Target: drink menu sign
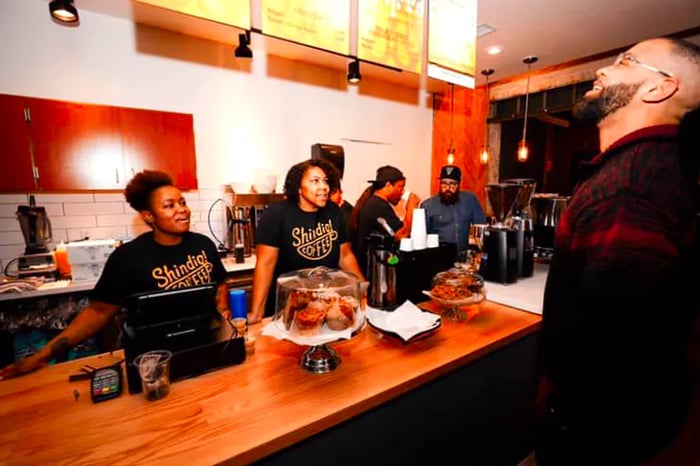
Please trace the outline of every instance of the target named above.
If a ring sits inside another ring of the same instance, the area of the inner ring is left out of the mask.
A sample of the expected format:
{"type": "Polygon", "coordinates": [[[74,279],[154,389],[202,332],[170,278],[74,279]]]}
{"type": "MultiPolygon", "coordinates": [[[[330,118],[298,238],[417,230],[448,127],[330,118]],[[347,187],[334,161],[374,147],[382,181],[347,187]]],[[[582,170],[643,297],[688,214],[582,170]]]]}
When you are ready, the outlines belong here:
{"type": "Polygon", "coordinates": [[[250,0],[229,0],[225,1],[217,0],[135,0],[141,3],[155,6],[208,20],[238,27],[242,29],[250,29],[250,20],[251,16],[250,5],[250,0]]]}
{"type": "Polygon", "coordinates": [[[422,69],[423,25],[425,0],[358,0],[358,44],[357,53],[358,57],[364,60],[386,65],[420,74],[422,69]]]}
{"type": "Polygon", "coordinates": [[[430,0],[429,4],[428,35],[428,76],[467,87],[473,88],[475,75],[477,0],[430,0]]]}
{"type": "Polygon", "coordinates": [[[262,30],[264,34],[280,38],[345,55],[349,54],[350,4],[350,0],[262,0],[262,30]]]}

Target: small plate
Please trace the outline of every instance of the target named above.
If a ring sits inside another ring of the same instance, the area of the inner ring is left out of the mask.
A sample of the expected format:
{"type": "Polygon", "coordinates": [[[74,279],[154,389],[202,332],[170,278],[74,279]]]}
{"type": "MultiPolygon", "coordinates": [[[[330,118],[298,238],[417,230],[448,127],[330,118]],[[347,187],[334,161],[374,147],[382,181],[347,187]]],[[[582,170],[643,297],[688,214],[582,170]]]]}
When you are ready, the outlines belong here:
{"type": "Polygon", "coordinates": [[[390,337],[397,339],[406,344],[421,340],[430,336],[434,334],[441,326],[441,320],[436,321],[434,326],[418,333],[414,335],[408,339],[405,339],[398,334],[392,331],[385,329],[379,327],[372,324],[372,323],[368,318],[367,322],[369,326],[383,334],[390,337]]]}
{"type": "Polygon", "coordinates": [[[441,326],[441,317],[431,312],[424,311],[411,304],[412,308],[404,311],[409,315],[420,316],[416,321],[415,327],[411,326],[398,328],[391,325],[389,318],[396,312],[402,312],[398,310],[391,312],[369,308],[366,312],[366,320],[371,327],[383,333],[396,338],[406,343],[411,342],[433,333],[441,326]],[[432,318],[433,322],[420,324],[419,321],[423,318],[427,319],[428,317],[432,318]]]}

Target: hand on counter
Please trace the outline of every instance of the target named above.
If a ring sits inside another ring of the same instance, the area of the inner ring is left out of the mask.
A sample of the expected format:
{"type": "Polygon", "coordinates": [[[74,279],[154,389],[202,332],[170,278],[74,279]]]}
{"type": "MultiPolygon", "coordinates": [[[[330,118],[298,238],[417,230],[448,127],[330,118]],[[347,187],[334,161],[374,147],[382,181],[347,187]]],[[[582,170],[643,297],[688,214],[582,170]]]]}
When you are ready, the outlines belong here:
{"type": "Polygon", "coordinates": [[[43,349],[32,355],[22,359],[1,369],[0,370],[0,380],[8,379],[34,371],[47,365],[49,360],[51,357],[51,353],[46,346],[43,349]]]}

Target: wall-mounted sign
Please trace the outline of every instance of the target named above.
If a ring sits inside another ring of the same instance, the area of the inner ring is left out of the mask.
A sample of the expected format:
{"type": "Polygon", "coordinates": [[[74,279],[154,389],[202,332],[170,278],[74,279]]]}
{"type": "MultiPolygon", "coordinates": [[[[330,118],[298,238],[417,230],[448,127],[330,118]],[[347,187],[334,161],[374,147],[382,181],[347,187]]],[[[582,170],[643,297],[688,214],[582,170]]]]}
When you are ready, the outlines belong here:
{"type": "Polygon", "coordinates": [[[358,40],[357,55],[361,59],[421,74],[422,68],[423,24],[425,11],[424,6],[426,2],[422,0],[358,0],[358,40]]]}
{"type": "Polygon", "coordinates": [[[429,0],[428,35],[428,76],[472,88],[474,88],[477,5],[477,0],[429,0]]]}
{"type": "Polygon", "coordinates": [[[250,29],[250,20],[251,16],[250,5],[250,0],[228,0],[224,1],[218,0],[135,0],[138,2],[155,6],[212,21],[234,26],[243,29],[250,29]]]}
{"type": "Polygon", "coordinates": [[[334,52],[349,55],[350,0],[262,0],[262,30],[264,34],[334,52]]]}

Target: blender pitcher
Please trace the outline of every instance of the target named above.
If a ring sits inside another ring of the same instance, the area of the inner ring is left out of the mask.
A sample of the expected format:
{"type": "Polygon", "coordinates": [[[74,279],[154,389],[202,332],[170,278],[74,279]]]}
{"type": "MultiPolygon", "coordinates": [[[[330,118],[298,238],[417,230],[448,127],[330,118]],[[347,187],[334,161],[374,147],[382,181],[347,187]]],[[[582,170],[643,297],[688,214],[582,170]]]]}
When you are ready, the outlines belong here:
{"type": "Polygon", "coordinates": [[[44,207],[36,206],[34,196],[30,195],[29,205],[19,205],[16,214],[20,224],[26,247],[25,252],[26,255],[32,254],[45,253],[49,252],[48,244],[52,239],[52,231],[51,224],[44,207]]]}

